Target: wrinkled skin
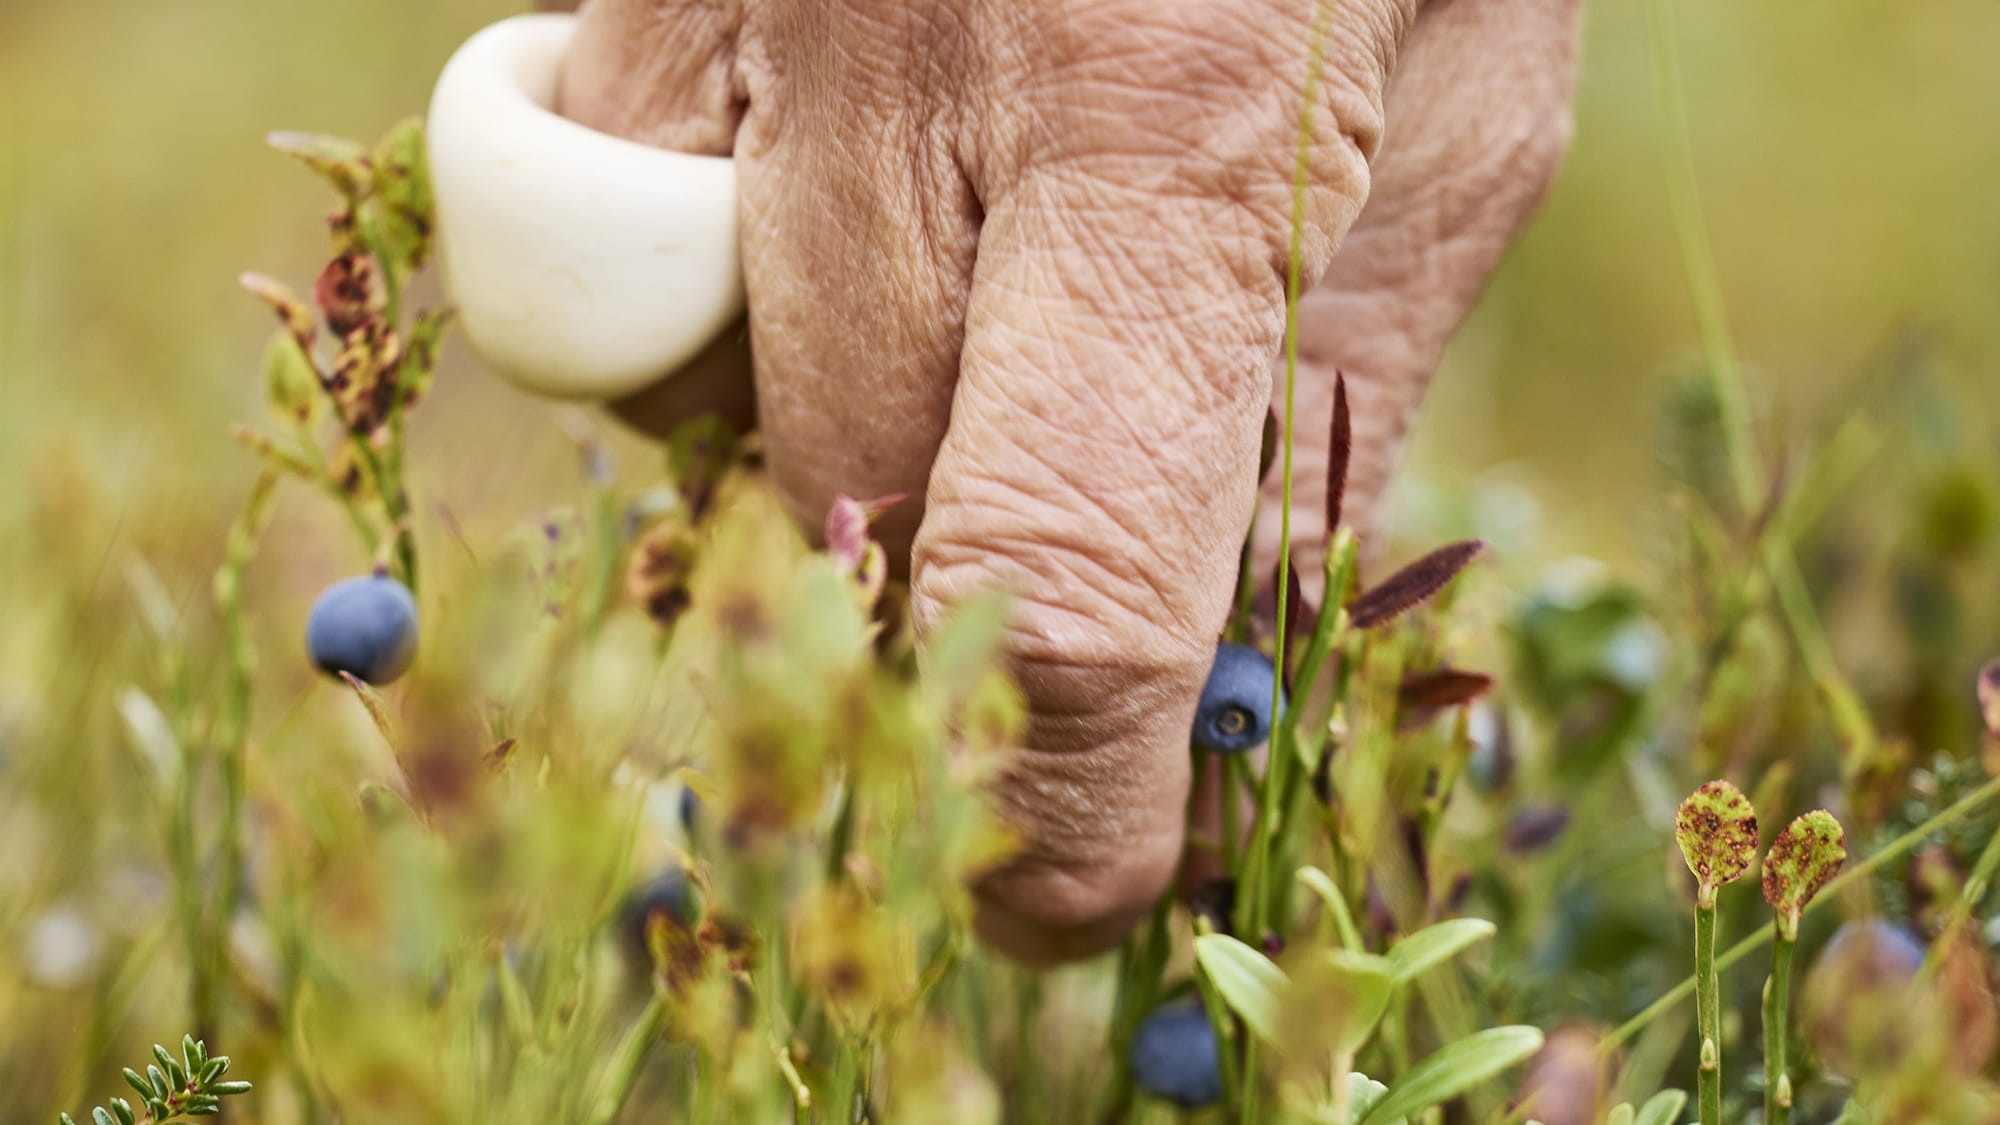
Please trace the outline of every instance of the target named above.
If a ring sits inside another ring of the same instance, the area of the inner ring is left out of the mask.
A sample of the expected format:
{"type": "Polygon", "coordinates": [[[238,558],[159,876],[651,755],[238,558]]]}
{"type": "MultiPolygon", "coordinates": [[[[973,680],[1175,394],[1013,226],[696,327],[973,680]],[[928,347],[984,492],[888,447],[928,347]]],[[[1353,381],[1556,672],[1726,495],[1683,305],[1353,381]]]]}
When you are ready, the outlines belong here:
{"type": "MultiPolygon", "coordinates": [[[[1260,575],[1276,556],[1277,495],[1256,482],[1261,425],[1278,379],[1295,154],[1308,65],[1311,0],[590,0],[560,87],[561,111],[593,127],[671,149],[735,156],[738,166],[749,332],[711,348],[694,368],[620,406],[625,417],[654,432],[699,408],[756,415],[775,480],[802,525],[816,527],[834,495],[914,494],[877,526],[894,559],[907,560],[919,629],[974,592],[999,585],[1017,595],[1009,653],[1033,711],[1027,747],[1001,798],[1030,841],[1025,857],[978,888],[984,937],[1035,962],[1086,956],[1115,944],[1172,878],[1180,855],[1191,714],[1232,596],[1238,546],[1259,504],[1260,575]]],[[[1546,189],[1566,143],[1578,0],[1338,0],[1311,122],[1293,533],[1314,575],[1335,367],[1348,376],[1357,427],[1348,512],[1365,528],[1444,345],[1546,189]]]]}

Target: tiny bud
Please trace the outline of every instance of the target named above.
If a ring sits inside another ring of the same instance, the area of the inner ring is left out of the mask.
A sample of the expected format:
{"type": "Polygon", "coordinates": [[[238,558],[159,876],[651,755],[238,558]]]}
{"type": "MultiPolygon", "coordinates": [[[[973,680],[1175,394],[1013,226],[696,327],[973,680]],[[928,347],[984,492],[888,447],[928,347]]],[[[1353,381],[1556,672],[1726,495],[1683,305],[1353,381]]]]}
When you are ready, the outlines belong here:
{"type": "Polygon", "coordinates": [[[1704,1037],[1700,1053],[1700,1068],[1704,1070],[1711,1070],[1719,1068],[1719,1051],[1713,1038],[1704,1037]]]}
{"type": "Polygon", "coordinates": [[[1678,843],[1688,867],[1701,884],[1704,903],[1712,902],[1713,889],[1739,879],[1754,861],[1757,842],[1757,817],[1747,797],[1730,782],[1715,779],[1699,787],[1680,807],[1676,823],[1678,843]]]}
{"type": "Polygon", "coordinates": [[[1780,1075],[1775,1093],[1777,1105],[1789,1107],[1793,1104],[1793,1091],[1788,1075],[1780,1075]]]}

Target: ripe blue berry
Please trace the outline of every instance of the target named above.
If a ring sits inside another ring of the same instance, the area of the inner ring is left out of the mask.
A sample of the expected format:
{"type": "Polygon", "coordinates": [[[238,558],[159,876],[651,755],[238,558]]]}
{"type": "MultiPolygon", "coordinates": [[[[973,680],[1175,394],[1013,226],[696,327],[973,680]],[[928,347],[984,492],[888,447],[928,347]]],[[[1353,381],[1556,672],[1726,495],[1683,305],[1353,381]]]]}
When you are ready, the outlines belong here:
{"type": "Polygon", "coordinates": [[[1154,1010],[1139,1025],[1132,1040],[1129,1059],[1135,1084],[1142,1091],[1190,1109],[1211,1105],[1221,1097],[1221,1086],[1217,1038],[1204,1012],[1197,1006],[1175,1005],[1154,1010]]]}
{"type": "Polygon", "coordinates": [[[373,686],[390,683],[410,668],[416,654],[418,626],[416,605],[410,591],[395,579],[378,575],[347,579],[328,588],[313,605],[307,625],[307,648],[314,664],[332,676],[343,671],[373,686]]]}
{"type": "Polygon", "coordinates": [[[1224,643],[1217,646],[1215,658],[1200,698],[1192,730],[1193,746],[1212,753],[1241,753],[1267,742],[1271,731],[1273,685],[1276,673],[1272,661],[1250,646],[1224,643]]]}

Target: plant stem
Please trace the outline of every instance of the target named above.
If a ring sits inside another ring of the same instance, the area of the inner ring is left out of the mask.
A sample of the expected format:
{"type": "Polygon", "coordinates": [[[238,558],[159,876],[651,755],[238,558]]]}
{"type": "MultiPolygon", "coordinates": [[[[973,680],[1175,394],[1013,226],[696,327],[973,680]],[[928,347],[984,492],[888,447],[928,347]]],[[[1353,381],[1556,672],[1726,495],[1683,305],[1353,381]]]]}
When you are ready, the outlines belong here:
{"type": "Polygon", "coordinates": [[[588,1121],[590,1125],[612,1125],[635,1085],[643,1065],[664,1030],[667,1012],[665,993],[656,990],[615,1050],[588,1121]]]}
{"type": "MultiPolygon", "coordinates": [[[[2000,794],[2000,778],[1995,778],[1903,835],[1860,863],[1847,868],[1806,905],[1802,914],[1825,902],[1835,899],[1839,890],[1866,877],[1879,867],[1905,854],[1934,834],[2000,794]]],[[[1612,1051],[1695,991],[1697,979],[1691,976],[1669,990],[1602,1040],[1599,1047],[1600,1054],[1612,1051]]],[[[1771,939],[1775,932],[1775,924],[1767,924],[1739,941],[1715,959],[1717,971],[1725,970],[1771,939]]]]}
{"type": "Polygon", "coordinates": [[[1788,1125],[1791,1111],[1791,1095],[1787,1070],[1789,1002],[1789,981],[1796,940],[1796,921],[1787,925],[1781,923],[1773,948],[1773,966],[1766,990],[1764,1013],[1765,1094],[1764,1125],[1788,1125]]]}
{"type": "Polygon", "coordinates": [[[1719,978],[1715,958],[1716,909],[1714,887],[1703,886],[1696,908],[1697,1027],[1701,1041],[1698,1080],[1699,1118],[1701,1125],[1720,1125],[1721,1085],[1721,1046],[1719,1022],[1719,978]]]}

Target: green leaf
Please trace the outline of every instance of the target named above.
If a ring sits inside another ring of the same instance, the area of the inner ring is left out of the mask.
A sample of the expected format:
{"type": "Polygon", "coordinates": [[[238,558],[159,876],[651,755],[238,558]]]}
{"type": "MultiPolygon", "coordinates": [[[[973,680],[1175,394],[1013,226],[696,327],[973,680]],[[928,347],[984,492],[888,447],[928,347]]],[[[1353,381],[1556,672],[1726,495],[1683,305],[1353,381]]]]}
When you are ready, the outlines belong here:
{"type": "Polygon", "coordinates": [[[1694,874],[1706,894],[1742,876],[1754,860],[1758,838],[1756,814],[1747,797],[1730,782],[1715,779],[1702,785],[1682,803],[1676,819],[1677,840],[1690,871],[1694,874]]]}
{"type": "Polygon", "coordinates": [[[1438,923],[1405,937],[1385,954],[1391,963],[1394,982],[1399,985],[1404,984],[1469,947],[1494,935],[1497,929],[1490,921],[1474,918],[1457,918],[1438,923]]]}
{"type": "Polygon", "coordinates": [[[200,1074],[199,1084],[205,1088],[214,1082],[227,1070],[228,1062],[226,1057],[209,1058],[204,1062],[200,1074]]]}
{"type": "Polygon", "coordinates": [[[185,1034],[181,1045],[184,1070],[190,1075],[198,1075],[205,1060],[204,1055],[191,1034],[185,1034]]]}
{"type": "Polygon", "coordinates": [[[173,1088],[169,1083],[165,1074],[156,1066],[149,1064],[147,1074],[153,1091],[152,1098],[160,1100],[165,1100],[172,1094],[173,1088]]]}
{"type": "Polygon", "coordinates": [[[1195,939],[1196,958],[1227,1006],[1244,1020],[1249,1027],[1268,1042],[1278,1043],[1278,1006],[1288,983],[1283,972],[1265,956],[1230,935],[1206,934],[1195,939]]]}
{"type": "Polygon", "coordinates": [[[1776,838],[1764,859],[1762,881],[1763,896],[1778,914],[1788,936],[1796,931],[1798,918],[1812,898],[1839,872],[1846,858],[1844,829],[1832,814],[1823,809],[1808,812],[1793,820],[1776,838]]]}
{"type": "Polygon", "coordinates": [[[127,1067],[122,1071],[122,1075],[129,1085],[143,1098],[150,1098],[155,1096],[153,1090],[144,1077],[131,1068],[127,1067]]]}
{"type": "Polygon", "coordinates": [[[77,1125],[72,1117],[65,1112],[59,1114],[59,1119],[60,1125],[77,1125]]]}
{"type": "Polygon", "coordinates": [[[1294,967],[1294,975],[1283,1006],[1282,1048],[1298,1057],[1351,1054],[1365,1044],[1381,1018],[1394,991],[1391,963],[1385,957],[1343,949],[1330,949],[1304,958],[1294,967]]]}
{"type": "MultiPolygon", "coordinates": [[[[1349,1110],[1348,1125],[1354,1125],[1363,1120],[1388,1092],[1388,1086],[1360,1072],[1351,1072],[1348,1076],[1349,1110]]],[[[1406,1119],[1399,1117],[1382,1125],[1407,1125],[1406,1119]]]]}
{"type": "Polygon", "coordinates": [[[426,309],[416,316],[409,330],[397,372],[397,387],[404,406],[414,406],[427,395],[433,383],[443,339],[455,316],[450,309],[426,309]]]}
{"type": "Polygon", "coordinates": [[[113,1098],[108,1104],[119,1125],[136,1125],[136,1116],[129,1103],[124,1098],[113,1098]]]}
{"type": "Polygon", "coordinates": [[[373,175],[365,148],[359,143],[339,137],[299,132],[273,132],[266,137],[269,146],[298,160],[324,179],[346,198],[353,200],[368,193],[372,189],[373,175]]]}
{"type": "Polygon", "coordinates": [[[1641,1106],[1634,1125],[1675,1125],[1686,1105],[1687,1093],[1679,1090],[1667,1090],[1656,1094],[1641,1106]]]}
{"type": "Polygon", "coordinates": [[[102,1107],[95,1107],[92,1112],[93,1125],[118,1125],[117,1121],[111,1112],[102,1107]]]}
{"type": "Polygon", "coordinates": [[[411,117],[394,126],[378,145],[373,156],[375,198],[380,204],[379,235],[389,268],[396,270],[399,279],[422,267],[429,255],[433,230],[433,195],[421,119],[411,117]]]}
{"type": "Polygon", "coordinates": [[[1605,1125],[1634,1125],[1635,1115],[1634,1107],[1629,1103],[1620,1103],[1609,1111],[1605,1119],[1605,1125]]]}
{"type": "Polygon", "coordinates": [[[1440,1104],[1528,1059],[1540,1049],[1544,1038],[1540,1030],[1525,1025],[1487,1029],[1447,1045],[1415,1065],[1362,1120],[1361,1125],[1387,1125],[1398,1117],[1407,1117],[1440,1104]]]}
{"type": "Polygon", "coordinates": [[[214,1095],[221,1096],[235,1095],[249,1092],[252,1088],[252,1082],[241,1080],[232,1080],[232,1081],[216,1083],[209,1087],[208,1092],[214,1095]]]}
{"type": "Polygon", "coordinates": [[[1330,876],[1316,867],[1309,866],[1300,869],[1296,877],[1317,893],[1332,914],[1343,945],[1352,950],[1365,952],[1365,946],[1360,936],[1347,903],[1330,876]]]}

